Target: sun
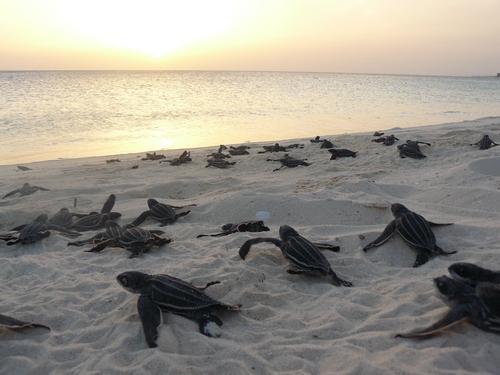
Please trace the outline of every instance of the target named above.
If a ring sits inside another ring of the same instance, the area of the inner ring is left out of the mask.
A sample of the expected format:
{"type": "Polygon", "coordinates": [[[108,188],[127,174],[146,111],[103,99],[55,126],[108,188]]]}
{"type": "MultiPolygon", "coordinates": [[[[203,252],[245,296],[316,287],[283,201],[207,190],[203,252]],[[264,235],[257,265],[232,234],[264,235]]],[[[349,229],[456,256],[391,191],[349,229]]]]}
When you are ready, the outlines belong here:
{"type": "Polygon", "coordinates": [[[104,47],[131,51],[155,58],[163,57],[170,53],[197,43],[215,39],[229,30],[236,24],[244,12],[244,8],[241,2],[230,0],[127,0],[89,0],[85,2],[61,2],[58,9],[59,17],[68,29],[90,43],[104,47]]]}

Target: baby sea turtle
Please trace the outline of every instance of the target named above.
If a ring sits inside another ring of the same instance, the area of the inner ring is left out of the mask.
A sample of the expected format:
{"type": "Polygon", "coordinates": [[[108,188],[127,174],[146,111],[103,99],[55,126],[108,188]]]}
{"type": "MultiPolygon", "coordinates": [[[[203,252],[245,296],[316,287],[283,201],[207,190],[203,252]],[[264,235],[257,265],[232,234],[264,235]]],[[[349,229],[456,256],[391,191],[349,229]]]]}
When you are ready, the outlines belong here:
{"type": "Polygon", "coordinates": [[[214,234],[201,234],[197,236],[197,238],[210,236],[211,237],[218,237],[240,232],[258,232],[269,231],[268,227],[264,225],[264,222],[259,220],[260,221],[247,221],[234,224],[232,223],[226,224],[222,226],[222,232],[214,234]]]}
{"type": "Polygon", "coordinates": [[[272,238],[256,238],[248,240],[242,245],[239,251],[240,258],[245,259],[252,245],[265,242],[270,243],[281,249],[283,255],[290,261],[292,266],[286,271],[291,274],[316,274],[331,277],[333,284],[337,286],[352,286],[351,282],[339,278],[332,269],[326,257],[322,254],[320,250],[328,250],[337,252],[341,249],[337,246],[326,244],[313,243],[301,236],[291,227],[287,225],[282,225],[279,230],[280,239],[272,238]]]}
{"type": "Polygon", "coordinates": [[[130,226],[126,228],[122,228],[116,223],[109,220],[106,224],[106,238],[95,243],[94,247],[85,252],[99,252],[103,250],[107,247],[121,247],[132,253],[129,258],[135,258],[150,250],[154,246],[160,247],[171,242],[171,238],[164,238],[156,234],[151,231],[145,230],[139,227],[130,226]]]}
{"type": "Polygon", "coordinates": [[[399,145],[397,146],[401,158],[410,157],[410,158],[419,159],[426,158],[426,157],[422,152],[419,146],[419,144],[424,144],[430,146],[431,146],[431,144],[426,142],[418,141],[407,140],[405,144],[399,145]]]}
{"type": "Polygon", "coordinates": [[[310,140],[311,143],[321,143],[325,140],[320,139],[320,136],[316,136],[315,138],[310,140]]]}
{"type": "Polygon", "coordinates": [[[382,143],[387,146],[393,145],[399,139],[393,135],[389,135],[391,136],[386,136],[370,140],[373,142],[382,143]]]}
{"type": "Polygon", "coordinates": [[[34,243],[46,237],[50,236],[50,230],[55,230],[70,236],[78,236],[81,234],[69,230],[63,227],[49,223],[47,214],[41,214],[34,221],[28,224],[21,225],[12,229],[12,231],[17,232],[8,237],[4,238],[9,246],[19,243],[24,244],[29,244],[34,243]]]}
{"type": "Polygon", "coordinates": [[[118,163],[122,161],[119,159],[107,159],[106,162],[108,164],[118,163]]]}
{"type": "Polygon", "coordinates": [[[397,232],[406,243],[417,251],[417,256],[413,267],[418,267],[427,262],[431,257],[439,255],[448,255],[455,254],[456,251],[450,252],[446,252],[436,244],[436,239],[430,226],[450,225],[452,224],[439,224],[430,222],[421,216],[411,211],[401,204],[396,203],[391,205],[391,210],[395,219],[388,224],[382,234],[363,248],[365,252],[372,248],[377,247],[383,244],[387,241],[397,232]]]}
{"type": "Polygon", "coordinates": [[[331,153],[331,157],[330,160],[334,160],[339,157],[350,157],[354,158],[357,156],[357,152],[352,151],[347,149],[332,149],[334,148],[327,150],[331,153]]]}
{"type": "Polygon", "coordinates": [[[150,160],[154,161],[158,160],[165,159],[165,155],[161,154],[156,154],[156,152],[152,152],[154,153],[146,153],[146,157],[145,157],[140,160],[145,160],[143,161],[150,160]]]}
{"type": "Polygon", "coordinates": [[[4,195],[2,199],[4,199],[8,197],[19,193],[20,196],[24,196],[33,194],[34,193],[39,190],[42,191],[50,191],[50,189],[44,188],[44,187],[31,185],[28,183],[24,183],[22,187],[18,189],[16,189],[4,195]]]}
{"type": "Polygon", "coordinates": [[[467,321],[482,330],[498,334],[500,334],[500,287],[498,284],[486,283],[479,283],[473,286],[458,280],[446,276],[442,276],[434,279],[435,286],[450,305],[451,308],[445,316],[437,322],[426,328],[406,333],[397,334],[396,337],[409,338],[427,338],[439,333],[446,329],[459,323],[467,321]]]}
{"type": "Polygon", "coordinates": [[[218,151],[215,153],[213,153],[206,156],[215,159],[220,159],[231,158],[231,155],[225,154],[222,151],[227,149],[228,148],[224,145],[220,145],[218,151]]]}
{"type": "Polygon", "coordinates": [[[229,162],[225,160],[221,159],[208,159],[207,162],[206,168],[211,167],[215,167],[221,169],[225,169],[237,163],[235,162],[229,162]]]}
{"type": "Polygon", "coordinates": [[[331,141],[327,140],[323,140],[323,141],[320,147],[322,149],[326,149],[324,148],[329,149],[335,147],[333,143],[331,141]]]}
{"type": "Polygon", "coordinates": [[[106,200],[101,209],[99,213],[94,211],[87,214],[71,213],[72,216],[77,217],[77,219],[73,221],[70,228],[79,231],[84,231],[95,230],[104,228],[106,221],[111,220],[116,220],[121,217],[121,213],[112,211],[116,200],[116,196],[112,193],[106,200]]]}
{"type": "Polygon", "coordinates": [[[274,145],[270,146],[262,146],[264,150],[265,151],[259,151],[258,153],[277,152],[286,152],[287,150],[287,148],[283,146],[280,146],[279,143],[275,143],[274,145]]]}
{"type": "Polygon", "coordinates": [[[68,208],[61,208],[60,210],[49,219],[49,223],[52,224],[60,226],[65,228],[69,228],[72,226],[73,222],[73,215],[69,210],[68,208]]]}
{"type": "MultiPolygon", "coordinates": [[[[116,197],[114,194],[110,194],[104,203],[100,211],[101,214],[109,214],[109,219],[111,220],[115,220],[121,217],[121,213],[112,211],[116,201],[116,197]]],[[[92,215],[98,214],[97,210],[91,212],[87,214],[77,213],[71,213],[73,217],[81,218],[92,215]]],[[[76,206],[76,197],[75,199],[75,208],[76,206]]]]}
{"type": "Polygon", "coordinates": [[[494,271],[478,266],[474,264],[462,262],[452,264],[448,269],[451,276],[455,279],[473,286],[480,282],[496,283],[500,284],[500,271],[494,271]]]}
{"type": "Polygon", "coordinates": [[[50,331],[49,327],[41,324],[30,322],[22,321],[11,317],[6,315],[0,314],[0,328],[6,328],[12,330],[22,330],[28,328],[42,328],[46,329],[50,331]]]}
{"type": "Polygon", "coordinates": [[[373,136],[378,137],[379,137],[384,135],[384,132],[376,131],[375,131],[373,135],[373,136]]]}
{"type": "Polygon", "coordinates": [[[221,336],[211,332],[210,326],[211,322],[221,327],[223,323],[213,312],[222,311],[239,311],[242,305],[228,305],[218,301],[206,295],[203,291],[210,286],[221,282],[215,281],[208,283],[203,287],[196,287],[186,281],[167,275],[150,275],[135,271],[129,271],[117,275],[117,282],[130,293],[140,294],[137,304],[138,312],[141,320],[146,341],[149,347],[157,347],[158,328],[163,322],[162,311],[169,312],[197,322],[200,333],[209,337],[216,337],[221,336]]]}
{"type": "Polygon", "coordinates": [[[244,145],[241,145],[237,146],[230,146],[230,149],[233,150],[247,150],[251,148],[250,146],[244,145]]]}
{"type": "Polygon", "coordinates": [[[187,163],[192,161],[189,151],[184,151],[179,157],[171,160],[164,160],[160,161],[160,163],[165,162],[169,162],[171,166],[172,165],[175,166],[187,163]]]}
{"type": "Polygon", "coordinates": [[[238,149],[240,148],[235,149],[231,148],[229,151],[230,155],[235,156],[246,155],[251,154],[245,149],[238,149]]]}
{"type": "Polygon", "coordinates": [[[150,198],[147,203],[149,210],[145,211],[130,224],[133,226],[137,226],[144,222],[148,217],[160,222],[162,227],[163,226],[174,223],[177,219],[190,213],[190,210],[183,212],[177,214],[176,209],[182,209],[188,207],[193,207],[197,204],[192,204],[184,206],[177,206],[169,205],[161,203],[154,199],[150,198]]]}
{"type": "Polygon", "coordinates": [[[22,165],[18,165],[17,168],[18,170],[23,171],[28,171],[33,169],[30,168],[22,165]]]}
{"type": "Polygon", "coordinates": [[[273,172],[279,170],[284,167],[294,168],[300,166],[308,166],[312,165],[304,160],[308,159],[303,159],[303,160],[294,158],[289,156],[288,154],[284,154],[283,158],[275,160],[276,159],[268,159],[265,161],[278,161],[281,163],[281,167],[278,168],[273,170],[273,172]]]}
{"type": "Polygon", "coordinates": [[[484,135],[479,141],[473,144],[471,144],[471,146],[475,145],[479,145],[479,149],[481,150],[485,150],[498,145],[498,144],[493,141],[488,135],[484,135]]]}

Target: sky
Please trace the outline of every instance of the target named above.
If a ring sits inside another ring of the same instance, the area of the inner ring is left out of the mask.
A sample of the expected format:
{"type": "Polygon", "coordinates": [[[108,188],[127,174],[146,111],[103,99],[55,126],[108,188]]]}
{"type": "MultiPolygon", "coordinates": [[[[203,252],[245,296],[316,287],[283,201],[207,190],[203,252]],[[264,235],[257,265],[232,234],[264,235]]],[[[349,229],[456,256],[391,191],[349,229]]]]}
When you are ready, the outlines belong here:
{"type": "Polygon", "coordinates": [[[500,0],[8,0],[0,0],[0,70],[77,69],[137,69],[302,71],[362,73],[461,75],[493,75],[500,71],[500,0]]]}

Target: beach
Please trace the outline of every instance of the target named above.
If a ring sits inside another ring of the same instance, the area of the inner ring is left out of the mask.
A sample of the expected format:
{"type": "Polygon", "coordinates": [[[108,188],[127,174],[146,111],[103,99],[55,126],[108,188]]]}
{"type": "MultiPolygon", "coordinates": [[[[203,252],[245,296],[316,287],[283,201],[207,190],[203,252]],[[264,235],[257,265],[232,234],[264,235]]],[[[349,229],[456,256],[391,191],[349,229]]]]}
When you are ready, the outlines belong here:
{"type": "MultiPolygon", "coordinates": [[[[267,142],[249,143],[250,154],[230,158],[237,163],[229,169],[206,168],[206,155],[216,151],[218,146],[191,149],[192,162],[178,167],[156,161],[142,161],[143,153],[25,163],[32,170],[19,172],[14,164],[0,166],[0,191],[2,196],[26,182],[51,189],[26,196],[0,199],[0,232],[30,221],[43,212],[53,216],[62,206],[82,213],[98,210],[111,192],[117,196],[115,210],[122,213],[119,224],[128,224],[147,208],[148,197],[173,205],[197,204],[188,215],[163,228],[172,243],[131,260],[124,249],[108,248],[99,253],[85,253],[86,248],[67,247],[68,238],[54,232],[49,237],[32,245],[0,246],[2,298],[0,313],[50,326],[52,331],[34,329],[21,332],[0,331],[0,374],[82,373],[87,374],[418,374],[486,374],[498,372],[500,337],[464,323],[428,340],[395,339],[395,334],[427,326],[441,318],[448,309],[434,288],[432,279],[447,273],[447,267],[454,262],[471,262],[500,271],[499,244],[500,212],[500,146],[485,151],[469,145],[488,133],[494,141],[500,142],[500,117],[489,118],[423,127],[380,129],[401,139],[393,147],[372,142],[372,132],[323,136],[339,147],[359,152],[356,158],[330,159],[330,153],[307,139],[279,140],[280,144],[303,143],[306,147],[289,151],[290,156],[306,158],[311,165],[273,171],[280,164],[265,161],[283,154],[257,154],[267,142]],[[171,275],[198,285],[217,280],[222,282],[207,289],[206,294],[228,304],[242,304],[241,313],[222,313],[221,338],[210,338],[199,334],[197,323],[166,312],[156,348],[150,349],[146,344],[136,306],[138,296],[125,291],[116,281],[117,274],[130,270],[171,275]],[[277,248],[268,243],[255,246],[243,261],[237,251],[247,239],[263,236],[277,238],[280,225],[291,225],[307,239],[340,245],[340,253],[324,252],[335,273],[354,284],[352,288],[333,286],[327,278],[287,274],[288,262],[277,248]],[[458,254],[436,257],[417,269],[412,267],[416,254],[398,236],[365,254],[361,249],[379,235],[392,218],[389,206],[399,202],[431,221],[455,225],[434,228],[438,246],[458,254]],[[271,230],[266,233],[238,233],[223,237],[196,238],[197,234],[218,232],[223,224],[263,218],[271,230]],[[433,145],[421,147],[426,159],[400,158],[396,146],[408,139],[429,142],[433,145]],[[105,163],[115,157],[121,162],[105,163]]],[[[178,156],[183,150],[160,151],[170,159],[178,156]]],[[[159,229],[154,221],[145,222],[143,228],[159,229]]],[[[97,232],[87,232],[81,238],[89,238],[97,232]]]]}

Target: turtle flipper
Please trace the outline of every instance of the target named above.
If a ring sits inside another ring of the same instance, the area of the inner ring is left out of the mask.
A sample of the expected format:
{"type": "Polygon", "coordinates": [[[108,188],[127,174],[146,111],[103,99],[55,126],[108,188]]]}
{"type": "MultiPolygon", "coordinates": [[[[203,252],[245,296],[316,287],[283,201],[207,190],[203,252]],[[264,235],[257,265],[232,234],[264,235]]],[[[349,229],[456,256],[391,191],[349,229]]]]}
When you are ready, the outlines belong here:
{"type": "Polygon", "coordinates": [[[17,190],[14,190],[8,193],[1,198],[4,199],[15,194],[20,192],[20,189],[15,189],[17,190]]]}
{"type": "Polygon", "coordinates": [[[440,332],[452,326],[462,322],[469,318],[469,313],[468,309],[466,305],[458,305],[452,309],[441,319],[437,322],[426,328],[406,333],[397,334],[395,337],[408,338],[427,338],[440,332]]]}
{"type": "Polygon", "coordinates": [[[50,189],[38,186],[33,186],[33,188],[37,189],[34,191],[38,190],[45,191],[50,191],[50,189]]]}
{"type": "Polygon", "coordinates": [[[392,220],[386,227],[380,236],[373,241],[371,242],[363,248],[363,251],[367,252],[366,251],[372,248],[377,247],[388,241],[393,235],[395,233],[396,227],[396,220],[392,220]]]}
{"type": "Polygon", "coordinates": [[[337,286],[339,286],[352,287],[353,285],[351,282],[344,280],[338,277],[334,271],[330,269],[329,275],[331,276],[333,284],[337,286]]]}
{"type": "Polygon", "coordinates": [[[168,205],[171,207],[175,209],[181,209],[189,207],[195,207],[198,205],[196,204],[187,204],[189,205],[182,206],[178,206],[168,205]]]}
{"type": "Polygon", "coordinates": [[[287,268],[286,272],[290,274],[303,274],[308,272],[296,266],[292,265],[288,268],[287,268]]]}
{"type": "Polygon", "coordinates": [[[149,211],[145,211],[136,218],[131,224],[133,226],[137,226],[141,224],[151,215],[151,211],[147,210],[149,211]]]}
{"type": "Polygon", "coordinates": [[[326,250],[335,252],[339,252],[340,251],[340,247],[329,244],[323,243],[313,243],[318,249],[322,250],[326,250]]]}
{"type": "Polygon", "coordinates": [[[447,226],[455,224],[453,223],[437,223],[431,222],[427,220],[428,224],[431,226],[447,226]]]}
{"type": "Polygon", "coordinates": [[[428,262],[430,259],[431,258],[427,251],[419,251],[416,257],[416,259],[413,265],[414,268],[416,268],[428,262]]]}
{"type": "Polygon", "coordinates": [[[188,211],[182,212],[175,215],[175,220],[176,220],[181,217],[188,215],[191,211],[189,209],[188,211]]]}
{"type": "Polygon", "coordinates": [[[280,248],[280,250],[283,244],[281,240],[273,238],[255,238],[253,239],[247,240],[241,247],[239,251],[239,254],[242,259],[245,259],[251,247],[252,246],[256,244],[266,242],[271,243],[280,248]]]}
{"type": "Polygon", "coordinates": [[[145,337],[147,343],[150,348],[157,347],[156,343],[158,336],[158,327],[163,323],[163,319],[160,307],[154,303],[150,296],[141,295],[138,300],[137,306],[139,315],[141,320],[145,337]]]}
{"type": "Polygon", "coordinates": [[[103,250],[113,242],[110,240],[105,240],[96,244],[95,246],[90,249],[85,251],[86,252],[99,252],[103,250]]]}
{"type": "Polygon", "coordinates": [[[197,289],[202,290],[204,290],[213,285],[219,284],[222,282],[218,281],[211,281],[213,282],[209,282],[203,287],[197,287],[197,289]]]}
{"type": "Polygon", "coordinates": [[[436,245],[435,247],[435,251],[440,255],[450,255],[455,254],[458,252],[456,251],[447,252],[443,250],[443,249],[436,245]]]}
{"type": "Polygon", "coordinates": [[[202,316],[201,316],[199,320],[198,319],[199,329],[200,333],[208,337],[221,337],[220,333],[216,332],[217,333],[212,333],[209,328],[209,324],[214,322],[217,326],[222,327],[223,323],[220,318],[212,314],[207,314],[202,316]]]}
{"type": "Polygon", "coordinates": [[[236,232],[230,231],[224,231],[226,232],[222,232],[214,234],[203,234],[197,235],[196,239],[197,238],[206,237],[218,237],[225,236],[236,232]]]}
{"type": "Polygon", "coordinates": [[[0,326],[6,327],[6,328],[14,330],[19,330],[27,328],[44,328],[50,331],[49,327],[41,324],[29,322],[22,321],[2,314],[0,314],[0,326]]]}
{"type": "Polygon", "coordinates": [[[114,206],[116,200],[116,196],[113,194],[111,194],[107,199],[104,204],[101,210],[101,214],[110,213],[112,209],[114,206]]]}

